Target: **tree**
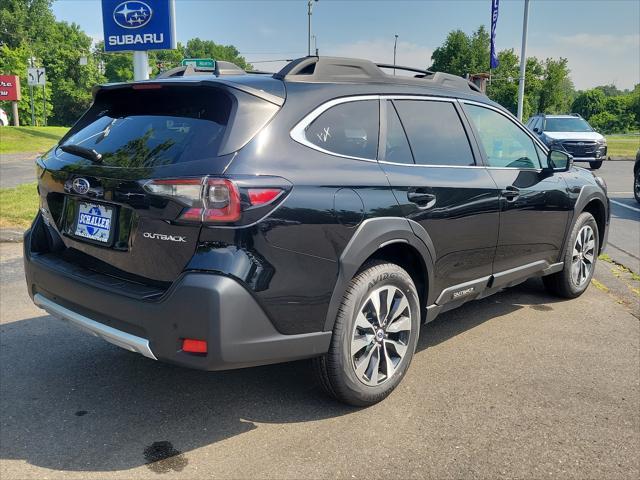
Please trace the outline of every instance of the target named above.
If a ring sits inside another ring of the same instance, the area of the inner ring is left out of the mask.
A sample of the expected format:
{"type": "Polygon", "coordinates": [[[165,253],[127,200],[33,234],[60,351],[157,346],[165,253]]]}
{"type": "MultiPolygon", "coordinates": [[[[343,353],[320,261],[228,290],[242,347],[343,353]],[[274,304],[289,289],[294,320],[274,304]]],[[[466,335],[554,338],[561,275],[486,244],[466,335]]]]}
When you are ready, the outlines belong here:
{"type": "MultiPolygon", "coordinates": [[[[239,53],[235,46],[227,45],[219,45],[212,41],[196,38],[188,41],[186,46],[178,43],[177,48],[172,50],[155,50],[149,51],[149,63],[152,70],[152,77],[163,71],[179,66],[184,58],[210,58],[232,62],[244,69],[252,68],[239,53]]],[[[105,63],[105,75],[109,82],[120,82],[133,80],[133,69],[132,54],[128,52],[104,52],[104,42],[99,42],[94,50],[94,55],[105,63]]]]}
{"type": "Polygon", "coordinates": [[[211,58],[218,60],[229,61],[244,69],[252,69],[251,65],[247,63],[245,58],[241,56],[236,47],[232,45],[221,45],[209,40],[202,40],[199,38],[195,38],[188,41],[184,53],[185,57],[190,58],[211,58]]]}
{"type": "MultiPolygon", "coordinates": [[[[515,115],[517,112],[517,106],[519,75],[519,67],[520,61],[518,57],[511,48],[510,50],[503,50],[498,53],[499,62],[499,66],[492,71],[491,81],[487,89],[487,95],[493,100],[499,103],[510,111],[515,115]]],[[[525,119],[536,113],[544,68],[535,57],[527,58],[525,81],[525,93],[523,101],[523,118],[525,119]]]]}
{"type": "Polygon", "coordinates": [[[567,113],[571,104],[574,90],[573,84],[569,77],[568,62],[566,58],[561,58],[557,60],[547,58],[544,63],[544,71],[543,78],[540,90],[540,95],[538,103],[538,111],[542,113],[567,113]]]}
{"type": "Polygon", "coordinates": [[[608,97],[623,95],[625,92],[622,91],[618,89],[615,85],[611,84],[609,85],[598,86],[594,88],[601,91],[602,91],[603,94],[608,97]]]}
{"type": "Polygon", "coordinates": [[[592,116],[602,112],[605,108],[605,103],[606,97],[602,90],[598,89],[593,89],[585,91],[579,93],[573,102],[571,107],[571,111],[579,114],[586,119],[589,120],[592,116]]]}
{"type": "Polygon", "coordinates": [[[51,10],[52,0],[3,0],[0,4],[0,45],[5,45],[12,49],[38,42],[46,36],[55,23],[55,18],[51,10]]]}
{"type": "Polygon", "coordinates": [[[435,50],[432,55],[432,64],[430,70],[450,73],[455,75],[464,76],[471,73],[477,73],[486,71],[489,67],[490,50],[489,49],[489,35],[484,26],[481,26],[469,36],[461,30],[456,30],[449,33],[443,45],[435,50]]]}

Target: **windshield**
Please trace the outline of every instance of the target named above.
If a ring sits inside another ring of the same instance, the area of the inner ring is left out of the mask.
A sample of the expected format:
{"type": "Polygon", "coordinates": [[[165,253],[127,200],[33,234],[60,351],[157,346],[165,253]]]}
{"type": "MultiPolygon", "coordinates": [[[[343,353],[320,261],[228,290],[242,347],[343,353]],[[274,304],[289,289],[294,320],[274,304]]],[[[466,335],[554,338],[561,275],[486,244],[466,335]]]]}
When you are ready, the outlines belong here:
{"type": "Polygon", "coordinates": [[[75,145],[93,150],[102,155],[102,163],[107,166],[126,167],[149,167],[216,157],[227,127],[232,103],[230,98],[222,91],[210,88],[190,87],[165,87],[141,90],[129,88],[103,92],[90,109],[74,128],[69,137],[64,141],[64,145],[75,145]]]}
{"type": "Polygon", "coordinates": [[[589,132],[594,131],[584,119],[577,117],[573,117],[571,118],[548,118],[546,119],[544,131],[553,132],[589,132]]]}

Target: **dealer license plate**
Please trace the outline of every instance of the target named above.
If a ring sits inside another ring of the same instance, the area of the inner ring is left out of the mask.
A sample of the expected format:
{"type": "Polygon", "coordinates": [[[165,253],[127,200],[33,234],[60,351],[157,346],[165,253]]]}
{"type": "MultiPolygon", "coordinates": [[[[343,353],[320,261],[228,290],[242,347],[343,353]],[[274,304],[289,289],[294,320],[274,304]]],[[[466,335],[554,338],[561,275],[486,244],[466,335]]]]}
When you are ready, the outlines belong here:
{"type": "Polygon", "coordinates": [[[75,235],[81,237],[106,244],[110,241],[111,237],[112,222],[114,214],[114,208],[109,206],[84,202],[80,202],[78,206],[78,211],[76,224],[75,235]]]}

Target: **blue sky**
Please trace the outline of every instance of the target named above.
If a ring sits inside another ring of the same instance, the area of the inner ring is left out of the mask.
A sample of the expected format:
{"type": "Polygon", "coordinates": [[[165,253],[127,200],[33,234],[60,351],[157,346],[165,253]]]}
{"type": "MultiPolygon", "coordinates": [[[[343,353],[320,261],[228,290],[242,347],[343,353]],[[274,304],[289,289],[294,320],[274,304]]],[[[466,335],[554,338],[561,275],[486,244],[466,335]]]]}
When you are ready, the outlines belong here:
{"type": "MultiPolygon", "coordinates": [[[[433,50],[440,45],[450,30],[459,28],[469,32],[482,24],[489,25],[491,0],[321,0],[314,6],[313,29],[321,55],[357,56],[392,63],[394,34],[398,34],[398,64],[427,67],[433,50]]],[[[640,83],[640,0],[531,0],[527,56],[568,58],[574,84],[581,89],[613,83],[620,88],[632,88],[635,83],[640,83]]],[[[286,59],[305,55],[307,47],[307,0],[176,0],[177,34],[180,42],[196,37],[236,46],[249,61],[286,59]]],[[[58,19],[77,23],[96,40],[102,39],[101,9],[99,0],[55,0],[53,10],[58,19]]],[[[496,42],[498,49],[512,48],[519,54],[524,0],[501,0],[496,42]]],[[[278,69],[283,63],[255,63],[259,69],[278,69]]]]}

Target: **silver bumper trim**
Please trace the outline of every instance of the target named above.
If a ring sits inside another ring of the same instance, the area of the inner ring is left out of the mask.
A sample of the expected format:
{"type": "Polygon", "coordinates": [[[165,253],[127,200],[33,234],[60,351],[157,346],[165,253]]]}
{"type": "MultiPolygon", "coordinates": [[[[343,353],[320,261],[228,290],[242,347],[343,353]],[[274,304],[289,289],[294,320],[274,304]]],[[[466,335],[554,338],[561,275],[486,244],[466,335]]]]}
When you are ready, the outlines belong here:
{"type": "Polygon", "coordinates": [[[40,294],[34,294],[34,303],[39,307],[43,309],[53,316],[61,320],[66,321],[87,332],[99,337],[108,342],[125,349],[142,355],[151,359],[158,360],[150,349],[148,340],[122,331],[100,323],[93,320],[58,304],[48,299],[40,294]]]}

